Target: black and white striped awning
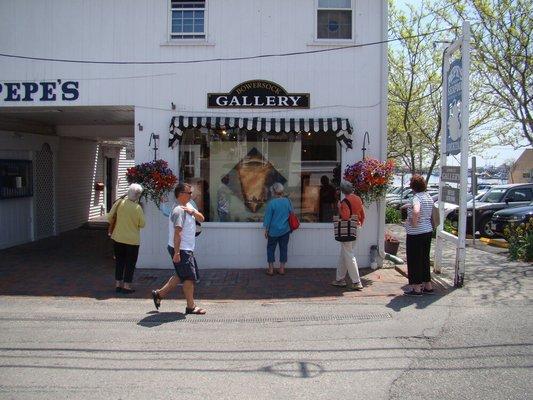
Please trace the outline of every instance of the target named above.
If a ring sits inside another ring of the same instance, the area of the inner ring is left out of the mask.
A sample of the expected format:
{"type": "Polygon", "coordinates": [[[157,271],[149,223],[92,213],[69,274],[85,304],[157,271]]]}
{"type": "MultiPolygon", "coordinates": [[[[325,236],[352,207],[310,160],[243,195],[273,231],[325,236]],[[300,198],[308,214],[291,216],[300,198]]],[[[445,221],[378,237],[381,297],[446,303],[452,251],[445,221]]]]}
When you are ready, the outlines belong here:
{"type": "Polygon", "coordinates": [[[340,118],[289,118],[285,119],[263,118],[254,117],[250,118],[220,117],[174,116],[171,121],[170,128],[169,148],[174,145],[176,141],[181,142],[183,131],[189,128],[197,128],[204,127],[214,129],[223,129],[238,128],[249,131],[280,133],[282,132],[303,133],[334,133],[339,143],[344,143],[347,148],[352,148],[352,128],[348,119],[340,118]]]}

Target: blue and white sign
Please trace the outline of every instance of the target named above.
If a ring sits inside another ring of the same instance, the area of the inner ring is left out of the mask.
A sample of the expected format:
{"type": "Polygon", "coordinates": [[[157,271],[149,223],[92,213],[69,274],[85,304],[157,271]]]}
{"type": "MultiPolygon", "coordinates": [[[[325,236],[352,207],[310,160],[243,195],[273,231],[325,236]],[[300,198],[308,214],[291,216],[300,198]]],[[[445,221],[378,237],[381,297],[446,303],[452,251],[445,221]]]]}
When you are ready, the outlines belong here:
{"type": "Polygon", "coordinates": [[[445,124],[446,128],[446,153],[449,155],[455,155],[460,153],[461,149],[461,137],[462,133],[461,118],[462,92],[462,59],[455,59],[450,65],[450,67],[447,73],[445,90],[447,91],[447,108],[445,124]]]}

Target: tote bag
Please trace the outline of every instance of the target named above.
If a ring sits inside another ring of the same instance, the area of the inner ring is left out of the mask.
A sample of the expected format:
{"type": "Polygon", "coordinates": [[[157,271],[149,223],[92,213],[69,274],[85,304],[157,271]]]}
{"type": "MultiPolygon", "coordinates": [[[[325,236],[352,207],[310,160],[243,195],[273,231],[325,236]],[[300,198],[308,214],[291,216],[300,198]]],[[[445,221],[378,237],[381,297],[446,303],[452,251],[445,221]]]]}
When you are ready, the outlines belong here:
{"type": "Polygon", "coordinates": [[[334,236],[336,241],[343,242],[355,241],[357,238],[357,228],[358,220],[357,216],[353,215],[350,202],[346,199],[341,200],[348,205],[350,212],[350,219],[346,220],[342,220],[339,216],[334,216],[334,236]]]}

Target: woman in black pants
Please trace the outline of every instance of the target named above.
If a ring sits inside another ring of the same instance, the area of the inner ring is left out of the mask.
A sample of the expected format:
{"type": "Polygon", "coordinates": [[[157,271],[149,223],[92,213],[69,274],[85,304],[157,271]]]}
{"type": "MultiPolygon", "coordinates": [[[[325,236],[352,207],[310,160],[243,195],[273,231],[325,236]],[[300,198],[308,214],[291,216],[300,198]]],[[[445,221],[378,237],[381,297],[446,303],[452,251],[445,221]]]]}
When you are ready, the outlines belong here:
{"type": "Polygon", "coordinates": [[[410,296],[419,296],[433,293],[431,282],[430,269],[430,252],[433,228],[431,222],[433,203],[431,196],[426,191],[426,183],[423,177],[419,175],[413,175],[410,182],[410,186],[414,193],[408,210],[408,214],[405,226],[407,235],[406,243],[407,261],[409,287],[403,294],[410,296]]]}
{"type": "Polygon", "coordinates": [[[114,242],[114,247],[116,266],[115,277],[116,283],[115,287],[117,292],[128,294],[136,291],[131,286],[138,255],[140,240],[140,231],[145,225],[144,213],[139,203],[139,199],[143,190],[141,186],[137,184],[131,184],[128,189],[127,198],[117,200],[108,215],[108,220],[110,224],[111,237],[114,242]]]}

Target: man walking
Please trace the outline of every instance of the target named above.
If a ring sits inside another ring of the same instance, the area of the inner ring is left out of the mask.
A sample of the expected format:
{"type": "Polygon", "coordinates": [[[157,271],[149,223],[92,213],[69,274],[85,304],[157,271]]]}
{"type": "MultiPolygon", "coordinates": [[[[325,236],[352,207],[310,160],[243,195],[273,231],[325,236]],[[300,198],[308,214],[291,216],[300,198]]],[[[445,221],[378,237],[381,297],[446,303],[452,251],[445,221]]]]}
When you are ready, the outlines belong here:
{"type": "Polygon", "coordinates": [[[159,309],[162,299],[165,297],[182,282],[184,295],[187,303],[185,311],[186,314],[205,314],[206,310],[196,306],[194,300],[194,288],[195,284],[199,279],[199,272],[194,256],[195,242],[196,220],[200,222],[204,222],[204,216],[190,204],[192,189],[191,185],[184,183],[179,183],[174,190],[174,193],[178,203],[172,211],[169,217],[169,233],[168,250],[171,257],[176,272],[162,288],[157,290],[152,290],[152,296],[156,309],[159,309]]]}

